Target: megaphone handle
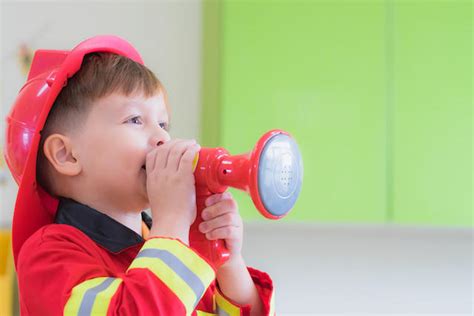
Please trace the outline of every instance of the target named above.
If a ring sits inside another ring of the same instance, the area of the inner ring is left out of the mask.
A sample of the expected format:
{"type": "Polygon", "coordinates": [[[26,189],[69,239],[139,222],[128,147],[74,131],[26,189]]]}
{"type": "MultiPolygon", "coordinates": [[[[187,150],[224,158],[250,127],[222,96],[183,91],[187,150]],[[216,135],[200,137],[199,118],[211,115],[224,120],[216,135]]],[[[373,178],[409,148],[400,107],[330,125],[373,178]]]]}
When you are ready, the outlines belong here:
{"type": "Polygon", "coordinates": [[[205,208],[205,200],[213,194],[209,192],[204,194],[196,192],[196,196],[197,216],[195,222],[191,225],[189,238],[190,246],[211,262],[216,269],[228,260],[230,254],[228,250],[225,246],[224,240],[208,240],[205,235],[199,231],[199,224],[203,221],[201,216],[202,212],[205,208]]]}

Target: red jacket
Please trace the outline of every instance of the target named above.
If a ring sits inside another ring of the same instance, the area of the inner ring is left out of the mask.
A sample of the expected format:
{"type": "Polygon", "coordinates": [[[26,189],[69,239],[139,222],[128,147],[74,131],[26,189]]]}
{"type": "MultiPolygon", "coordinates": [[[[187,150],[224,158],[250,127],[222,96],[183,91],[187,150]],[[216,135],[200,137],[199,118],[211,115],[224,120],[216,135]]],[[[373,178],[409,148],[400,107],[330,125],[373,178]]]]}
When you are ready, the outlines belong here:
{"type": "MultiPolygon", "coordinates": [[[[145,240],[133,231],[109,217],[87,206],[69,199],[61,198],[59,205],[55,224],[47,225],[31,236],[23,246],[19,255],[17,268],[20,297],[21,315],[167,315],[249,315],[250,306],[240,306],[220,292],[215,279],[215,271],[207,261],[191,248],[176,239],[161,237],[155,237],[145,240]]],[[[274,315],[272,281],[268,275],[255,269],[248,268],[256,286],[265,308],[265,315],[274,315]]],[[[142,212],[143,220],[150,226],[150,218],[142,212]]]]}

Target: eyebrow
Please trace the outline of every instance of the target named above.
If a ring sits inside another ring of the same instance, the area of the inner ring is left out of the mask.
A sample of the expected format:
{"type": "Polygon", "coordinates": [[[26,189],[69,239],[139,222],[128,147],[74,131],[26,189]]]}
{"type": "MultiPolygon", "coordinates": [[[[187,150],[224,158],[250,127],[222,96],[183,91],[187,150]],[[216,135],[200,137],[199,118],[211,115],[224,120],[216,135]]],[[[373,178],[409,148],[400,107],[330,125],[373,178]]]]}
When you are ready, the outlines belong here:
{"type": "Polygon", "coordinates": [[[125,102],[121,103],[120,107],[118,108],[121,110],[126,109],[132,107],[141,107],[141,105],[142,103],[133,102],[127,101],[129,102],[125,102]]]}
{"type": "Polygon", "coordinates": [[[119,108],[119,110],[124,110],[130,108],[146,108],[144,105],[143,107],[143,103],[139,102],[123,102],[119,108]]]}
{"type": "MultiPolygon", "coordinates": [[[[128,101],[130,102],[126,102],[122,103],[120,107],[119,106],[119,111],[123,112],[125,110],[129,108],[144,108],[143,103],[139,102],[128,101]]],[[[170,119],[167,111],[165,107],[164,113],[166,114],[166,119],[162,120],[165,122],[169,125],[171,120],[170,119]]],[[[158,114],[160,114],[159,112],[158,114]]]]}

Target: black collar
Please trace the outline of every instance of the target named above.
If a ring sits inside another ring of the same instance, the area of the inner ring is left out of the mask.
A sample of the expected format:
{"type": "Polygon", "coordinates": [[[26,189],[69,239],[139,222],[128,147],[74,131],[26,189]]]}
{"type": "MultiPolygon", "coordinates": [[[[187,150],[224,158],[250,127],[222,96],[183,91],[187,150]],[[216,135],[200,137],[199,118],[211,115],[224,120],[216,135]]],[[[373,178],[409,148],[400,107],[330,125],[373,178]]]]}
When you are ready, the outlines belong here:
{"type": "MultiPolygon", "coordinates": [[[[131,246],[144,242],[142,237],[132,230],[108,216],[88,206],[68,198],[60,197],[55,220],[56,224],[65,224],[70,225],[80,230],[93,240],[110,251],[116,253],[121,251],[131,246]]],[[[142,211],[142,219],[150,229],[152,221],[150,216],[142,211]]]]}

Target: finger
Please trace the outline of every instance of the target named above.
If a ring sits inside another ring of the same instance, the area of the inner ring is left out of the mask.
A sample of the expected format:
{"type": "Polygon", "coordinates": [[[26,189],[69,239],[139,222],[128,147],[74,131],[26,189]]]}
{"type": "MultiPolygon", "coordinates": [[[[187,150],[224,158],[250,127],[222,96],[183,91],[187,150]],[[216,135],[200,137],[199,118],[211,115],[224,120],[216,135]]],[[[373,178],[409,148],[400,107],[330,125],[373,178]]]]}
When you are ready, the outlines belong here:
{"type": "Polygon", "coordinates": [[[195,145],[188,147],[182,156],[179,162],[179,164],[178,171],[184,173],[193,173],[193,162],[195,158],[196,154],[197,155],[201,148],[199,144],[195,144],[195,145]]]}
{"type": "Polygon", "coordinates": [[[202,212],[201,216],[204,221],[209,220],[209,219],[217,217],[226,213],[237,213],[237,203],[232,199],[226,199],[220,201],[213,205],[204,209],[202,212]]]}
{"type": "Polygon", "coordinates": [[[206,233],[221,227],[228,226],[240,227],[240,222],[237,217],[235,213],[227,213],[222,215],[203,222],[199,225],[199,229],[202,233],[206,233]]]}
{"type": "Polygon", "coordinates": [[[178,170],[180,161],[183,155],[188,148],[197,143],[196,142],[195,140],[184,140],[186,141],[179,142],[174,145],[170,150],[166,167],[173,171],[177,171],[178,170]]]}
{"type": "Polygon", "coordinates": [[[156,149],[154,149],[147,153],[146,158],[146,162],[145,167],[146,165],[146,170],[151,171],[154,169],[156,160],[156,153],[157,153],[156,149]]]}
{"type": "Polygon", "coordinates": [[[182,142],[184,140],[180,139],[173,139],[160,146],[155,149],[157,152],[155,158],[155,166],[154,164],[155,169],[162,169],[166,168],[167,163],[170,149],[178,142],[182,142]]]}
{"type": "Polygon", "coordinates": [[[236,239],[238,235],[238,228],[237,228],[233,226],[224,226],[226,227],[221,227],[214,230],[205,234],[205,235],[208,240],[225,239],[236,239]]]}
{"type": "Polygon", "coordinates": [[[213,205],[222,199],[223,193],[217,193],[208,197],[205,201],[205,206],[207,207],[213,205]]]}
{"type": "Polygon", "coordinates": [[[210,206],[224,199],[232,199],[232,194],[228,191],[224,191],[226,192],[214,194],[209,197],[205,200],[205,204],[206,206],[210,206]]]}

